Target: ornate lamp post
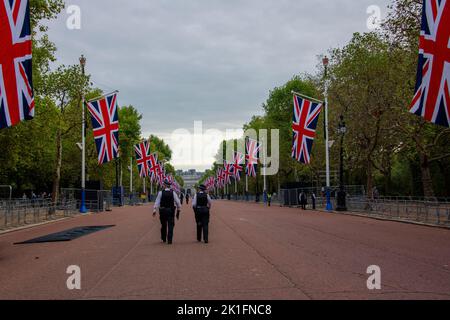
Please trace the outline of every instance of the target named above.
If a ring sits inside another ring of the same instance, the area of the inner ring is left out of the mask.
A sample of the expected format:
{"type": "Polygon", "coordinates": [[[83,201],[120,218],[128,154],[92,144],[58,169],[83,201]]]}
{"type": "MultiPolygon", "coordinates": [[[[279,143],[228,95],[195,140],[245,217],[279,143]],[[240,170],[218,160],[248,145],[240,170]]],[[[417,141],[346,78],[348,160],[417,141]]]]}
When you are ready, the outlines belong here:
{"type": "MultiPolygon", "coordinates": [[[[85,94],[83,88],[82,97],[82,173],[81,198],[80,213],[84,214],[87,213],[86,202],[86,194],[85,190],[86,186],[86,158],[85,154],[86,154],[85,150],[86,148],[85,144],[86,136],[85,132],[86,128],[85,109],[85,94]]],[[[86,59],[83,54],[79,59],[80,64],[83,76],[85,76],[85,71],[86,59]]]]}
{"type": "Polygon", "coordinates": [[[326,211],[332,211],[333,207],[331,201],[331,193],[330,186],[331,188],[330,169],[330,164],[329,143],[329,139],[328,116],[328,85],[329,87],[328,78],[328,70],[329,60],[326,55],[323,59],[324,72],[325,86],[325,93],[324,91],[325,101],[324,105],[325,113],[325,122],[324,126],[325,130],[325,134],[326,156],[326,199],[327,197],[326,206],[326,211]]]}
{"type": "Polygon", "coordinates": [[[337,200],[337,206],[336,210],[339,211],[347,211],[346,202],[346,195],[344,183],[344,158],[343,149],[344,137],[347,131],[346,124],[344,120],[344,116],[342,115],[341,114],[340,121],[338,128],[338,132],[341,138],[340,147],[340,182],[338,195],[337,200]]]}

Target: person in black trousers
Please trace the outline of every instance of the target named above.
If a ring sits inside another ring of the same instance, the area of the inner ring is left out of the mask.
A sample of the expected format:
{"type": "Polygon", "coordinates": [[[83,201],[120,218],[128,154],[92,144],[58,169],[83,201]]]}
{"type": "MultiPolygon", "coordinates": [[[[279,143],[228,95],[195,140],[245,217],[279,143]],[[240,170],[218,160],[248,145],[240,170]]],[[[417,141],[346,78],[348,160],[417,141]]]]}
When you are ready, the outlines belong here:
{"type": "Polygon", "coordinates": [[[307,197],[305,192],[301,191],[300,198],[300,204],[302,209],[305,210],[306,210],[307,201],[307,197]]]}
{"type": "Polygon", "coordinates": [[[212,203],[210,196],[206,192],[206,186],[200,185],[199,187],[200,191],[194,196],[192,205],[194,210],[196,223],[197,227],[197,238],[198,242],[202,242],[202,233],[203,235],[203,239],[206,244],[209,242],[209,233],[210,211],[212,203]]]}
{"type": "Polygon", "coordinates": [[[311,194],[312,206],[313,208],[311,209],[316,210],[316,202],[317,198],[314,192],[311,194]]]}
{"type": "Polygon", "coordinates": [[[171,182],[167,180],[164,181],[165,189],[159,192],[156,200],[153,212],[153,216],[156,216],[157,209],[159,209],[161,225],[161,240],[165,243],[167,240],[167,244],[171,245],[173,241],[173,232],[175,224],[175,210],[177,209],[176,217],[178,221],[179,220],[181,205],[180,201],[176,193],[171,188],[171,182]]]}

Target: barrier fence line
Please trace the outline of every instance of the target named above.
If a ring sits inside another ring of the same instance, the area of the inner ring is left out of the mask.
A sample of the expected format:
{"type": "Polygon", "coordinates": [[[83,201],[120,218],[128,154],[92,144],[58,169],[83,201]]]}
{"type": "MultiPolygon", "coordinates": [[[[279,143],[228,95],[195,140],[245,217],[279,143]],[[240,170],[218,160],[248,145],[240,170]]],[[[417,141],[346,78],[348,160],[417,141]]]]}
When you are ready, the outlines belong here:
{"type": "Polygon", "coordinates": [[[54,203],[49,199],[35,199],[31,200],[15,199],[9,200],[0,200],[0,229],[3,230],[49,221],[55,220],[76,215],[76,203],[72,201],[54,203]]]}
{"type": "MultiPolygon", "coordinates": [[[[418,223],[443,227],[450,227],[450,199],[442,198],[397,197],[379,197],[372,199],[367,197],[364,192],[364,187],[358,186],[350,186],[345,189],[350,190],[349,195],[346,200],[348,212],[362,215],[370,217],[418,223]]],[[[307,195],[307,210],[313,209],[312,196],[313,191],[316,195],[315,207],[319,210],[326,210],[326,198],[323,194],[321,188],[303,188],[301,189],[285,189],[281,190],[280,194],[274,194],[271,199],[272,205],[277,205],[291,207],[301,207],[299,195],[304,191],[307,195]]],[[[233,194],[229,200],[249,202],[256,202],[256,195],[240,195],[233,194]]],[[[337,203],[336,195],[333,191],[331,200],[334,208],[337,203]]],[[[228,200],[227,195],[220,195],[215,199],[222,200],[228,200]]],[[[264,203],[263,197],[259,197],[259,202],[264,203]]]]}
{"type": "MultiPolygon", "coordinates": [[[[450,227],[450,199],[442,198],[397,197],[384,197],[370,198],[363,194],[359,195],[355,195],[350,193],[346,200],[348,212],[357,213],[371,217],[381,218],[411,222],[415,222],[438,226],[450,227]]],[[[300,206],[299,194],[303,191],[307,193],[308,204],[307,208],[311,210],[311,193],[306,189],[292,189],[288,190],[282,190],[280,197],[281,201],[279,205],[286,206],[296,207],[300,206]]],[[[316,201],[316,208],[326,210],[326,199],[322,194],[318,194],[316,201]]],[[[333,194],[331,200],[335,208],[337,203],[336,195],[333,194]]]]}

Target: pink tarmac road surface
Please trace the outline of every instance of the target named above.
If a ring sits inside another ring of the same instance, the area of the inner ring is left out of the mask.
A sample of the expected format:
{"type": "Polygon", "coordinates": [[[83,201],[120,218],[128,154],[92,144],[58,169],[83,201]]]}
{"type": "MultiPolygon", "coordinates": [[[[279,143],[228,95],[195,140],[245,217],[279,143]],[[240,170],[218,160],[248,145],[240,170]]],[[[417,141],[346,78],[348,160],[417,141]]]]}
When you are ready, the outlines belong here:
{"type": "Polygon", "coordinates": [[[196,241],[195,223],[192,209],[185,205],[175,228],[174,244],[170,246],[160,243],[159,219],[151,217],[151,206],[116,208],[113,212],[83,216],[6,234],[0,236],[0,299],[115,299],[234,300],[273,299],[292,300],[317,299],[450,299],[450,230],[343,215],[276,207],[267,208],[257,204],[216,201],[211,214],[210,243],[206,245],[196,241]],[[18,245],[13,243],[81,226],[116,225],[116,227],[85,236],[70,242],[18,245]],[[367,287],[367,268],[373,265],[381,267],[381,290],[370,291],[367,287]],[[69,276],[66,271],[71,264],[81,267],[81,290],[68,290],[66,283],[69,276]]]}

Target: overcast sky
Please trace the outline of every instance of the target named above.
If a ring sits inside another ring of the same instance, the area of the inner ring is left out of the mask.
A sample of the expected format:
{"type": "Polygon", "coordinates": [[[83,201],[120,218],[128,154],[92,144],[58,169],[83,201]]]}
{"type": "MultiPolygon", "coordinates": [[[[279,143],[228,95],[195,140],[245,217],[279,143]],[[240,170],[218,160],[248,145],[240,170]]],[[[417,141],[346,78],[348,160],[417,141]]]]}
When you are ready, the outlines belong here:
{"type": "MultiPolygon", "coordinates": [[[[58,63],[65,64],[78,63],[78,57],[83,53],[87,58],[87,71],[91,74],[94,85],[106,91],[120,90],[119,101],[121,105],[133,105],[143,114],[142,127],[145,137],[151,133],[164,137],[178,155],[180,144],[171,138],[171,134],[175,129],[184,128],[193,132],[194,121],[203,121],[204,129],[213,128],[221,130],[241,128],[254,114],[261,114],[261,106],[266,100],[271,89],[284,83],[296,74],[315,71],[318,55],[323,54],[330,48],[345,45],[354,32],[367,32],[368,6],[375,5],[380,7],[382,16],[386,15],[387,0],[131,0],[66,0],[66,5],[78,5],[81,10],[81,30],[70,30],[65,26],[69,15],[64,11],[56,21],[49,23],[51,40],[56,43],[58,63]]],[[[184,156],[177,156],[173,161],[176,167],[182,169],[192,168],[203,169],[211,166],[213,160],[211,152],[199,162],[184,156]]],[[[218,145],[220,138],[211,143],[218,145]]]]}

